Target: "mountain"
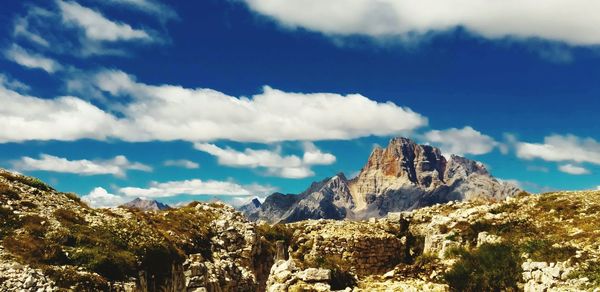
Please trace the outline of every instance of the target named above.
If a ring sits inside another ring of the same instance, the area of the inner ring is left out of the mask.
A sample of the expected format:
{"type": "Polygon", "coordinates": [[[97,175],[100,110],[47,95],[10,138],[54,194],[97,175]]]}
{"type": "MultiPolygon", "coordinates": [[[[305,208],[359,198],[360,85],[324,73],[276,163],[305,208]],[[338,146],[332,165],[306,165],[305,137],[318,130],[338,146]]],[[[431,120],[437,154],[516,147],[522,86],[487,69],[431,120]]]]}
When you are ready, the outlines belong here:
{"type": "MultiPolygon", "coordinates": [[[[312,220],[272,225],[247,221],[241,213],[222,203],[193,203],[160,212],[142,212],[129,208],[99,209],[89,208],[76,194],[59,192],[39,180],[0,169],[0,291],[353,291],[357,292],[376,291],[596,291],[600,284],[600,243],[597,239],[600,228],[600,191],[563,192],[532,195],[525,193],[494,202],[479,200],[446,203],[404,212],[390,212],[385,217],[366,220],[312,220]]],[[[345,208],[356,210],[350,195],[353,180],[338,176],[315,183],[301,195],[275,194],[268,205],[287,210],[289,216],[323,217],[324,212],[341,218],[350,214],[341,212],[345,208]]],[[[462,168],[452,168],[453,176],[462,172],[484,175],[480,164],[462,161],[462,168]]],[[[254,207],[264,207],[254,200],[254,207]]]]}
{"type": "Polygon", "coordinates": [[[489,173],[483,164],[460,156],[451,155],[447,160],[438,148],[427,145],[419,145],[408,138],[392,138],[386,148],[376,147],[372,152],[357,177],[349,180],[341,173],[335,176],[313,184],[305,191],[297,195],[276,193],[268,197],[260,207],[251,209],[243,208],[245,215],[252,220],[265,220],[269,222],[291,222],[309,219],[360,219],[385,216],[389,212],[411,210],[440,203],[478,199],[499,200],[519,193],[521,191],[515,186],[497,180],[489,173]]]}
{"type": "Polygon", "coordinates": [[[147,200],[139,198],[137,198],[133,200],[120,206],[119,207],[136,209],[144,211],[160,211],[170,209],[170,206],[167,205],[162,203],[155,200],[147,200]]]}

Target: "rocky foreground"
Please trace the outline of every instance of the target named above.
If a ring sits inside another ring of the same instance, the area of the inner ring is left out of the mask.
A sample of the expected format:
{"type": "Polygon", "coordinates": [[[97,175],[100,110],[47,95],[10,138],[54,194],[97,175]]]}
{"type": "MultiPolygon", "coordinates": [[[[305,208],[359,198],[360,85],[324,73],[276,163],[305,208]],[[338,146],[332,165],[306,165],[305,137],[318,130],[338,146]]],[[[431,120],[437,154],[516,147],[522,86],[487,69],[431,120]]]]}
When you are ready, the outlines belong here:
{"type": "Polygon", "coordinates": [[[389,213],[386,217],[361,221],[313,220],[274,225],[250,222],[232,208],[222,204],[193,203],[182,208],[145,212],[131,208],[93,209],[80,202],[77,196],[57,191],[35,179],[0,170],[0,291],[333,291],[600,291],[600,192],[568,192],[539,195],[522,194],[499,201],[450,202],[408,212],[389,213]]]}

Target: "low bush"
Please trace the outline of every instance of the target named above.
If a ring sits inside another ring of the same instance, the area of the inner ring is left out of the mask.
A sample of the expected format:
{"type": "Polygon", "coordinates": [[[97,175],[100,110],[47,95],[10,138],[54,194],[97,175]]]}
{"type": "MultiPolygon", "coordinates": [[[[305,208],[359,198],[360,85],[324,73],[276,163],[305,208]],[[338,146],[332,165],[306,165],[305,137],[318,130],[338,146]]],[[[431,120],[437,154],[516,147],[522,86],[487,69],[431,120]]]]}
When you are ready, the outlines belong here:
{"type": "Polygon", "coordinates": [[[57,209],[53,212],[58,221],[68,226],[75,224],[81,224],[85,223],[85,221],[83,217],[82,217],[78,214],[70,210],[64,209],[57,209]]]}
{"type": "Polygon", "coordinates": [[[7,172],[0,172],[0,175],[10,181],[15,181],[44,191],[50,191],[54,189],[39,179],[34,177],[30,177],[16,174],[7,172]]]}
{"type": "Polygon", "coordinates": [[[521,246],[521,250],[529,254],[532,260],[537,261],[554,262],[565,261],[574,256],[575,256],[577,249],[571,246],[562,246],[556,247],[551,241],[544,239],[534,239],[527,241],[521,246]]]}
{"type": "Polygon", "coordinates": [[[591,261],[583,265],[580,265],[579,268],[569,275],[569,278],[575,279],[587,277],[590,286],[594,287],[600,287],[600,261],[591,261]]]}
{"type": "Polygon", "coordinates": [[[112,280],[123,280],[130,276],[134,275],[137,270],[136,262],[136,258],[134,254],[125,250],[110,250],[105,247],[87,247],[78,252],[74,253],[71,259],[71,262],[76,265],[80,265],[105,277],[112,280]]]}
{"type": "Polygon", "coordinates": [[[454,264],[450,270],[443,275],[444,280],[448,283],[452,291],[518,291],[518,283],[521,278],[521,270],[518,250],[511,245],[503,244],[483,244],[477,249],[470,251],[462,249],[454,249],[450,254],[458,257],[458,261],[454,264]]]}
{"type": "Polygon", "coordinates": [[[73,267],[56,268],[52,267],[44,267],[44,274],[53,280],[57,285],[57,286],[65,289],[65,291],[80,291],[84,292],[101,291],[109,291],[109,286],[107,281],[102,277],[92,274],[81,274],[73,267]]]}

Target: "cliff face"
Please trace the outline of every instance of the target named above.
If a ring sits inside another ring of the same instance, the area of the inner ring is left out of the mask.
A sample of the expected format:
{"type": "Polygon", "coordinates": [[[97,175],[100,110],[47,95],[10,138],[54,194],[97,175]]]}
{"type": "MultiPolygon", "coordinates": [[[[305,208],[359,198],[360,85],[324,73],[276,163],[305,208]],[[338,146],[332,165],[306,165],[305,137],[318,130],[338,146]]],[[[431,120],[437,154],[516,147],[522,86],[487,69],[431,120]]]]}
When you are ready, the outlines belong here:
{"type": "Polygon", "coordinates": [[[455,200],[490,199],[502,199],[520,192],[517,187],[499,181],[492,177],[483,164],[461,157],[453,155],[447,160],[437,148],[427,145],[419,145],[406,138],[392,138],[386,148],[376,147],[356,178],[348,180],[341,174],[312,185],[304,192],[296,196],[287,195],[284,200],[281,194],[271,195],[260,208],[244,213],[253,220],[261,219],[271,222],[290,222],[308,219],[341,219],[345,218],[358,219],[383,216],[389,212],[414,209],[455,200]]]}

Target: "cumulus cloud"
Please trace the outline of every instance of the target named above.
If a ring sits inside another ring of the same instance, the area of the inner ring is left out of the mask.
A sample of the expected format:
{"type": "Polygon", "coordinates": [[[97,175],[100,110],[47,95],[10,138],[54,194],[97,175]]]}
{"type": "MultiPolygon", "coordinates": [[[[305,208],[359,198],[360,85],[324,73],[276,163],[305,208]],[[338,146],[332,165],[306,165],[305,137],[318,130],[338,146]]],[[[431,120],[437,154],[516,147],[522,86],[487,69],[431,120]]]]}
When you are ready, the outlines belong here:
{"type": "Polygon", "coordinates": [[[210,89],[189,89],[171,85],[153,86],[135,82],[132,77],[120,71],[104,71],[95,76],[95,83],[103,92],[118,96],[126,95],[133,98],[126,104],[112,104],[108,107],[118,113],[119,118],[82,99],[70,96],[51,99],[26,96],[0,85],[0,123],[0,142],[15,142],[31,140],[61,140],[66,141],[86,138],[102,140],[110,137],[128,141],[164,141],[181,140],[195,142],[203,141],[226,140],[245,142],[274,142],[296,140],[308,141],[338,139],[344,140],[373,135],[384,136],[407,133],[427,124],[427,119],[421,115],[391,102],[380,103],[358,94],[344,95],[329,93],[290,93],[266,87],[263,92],[252,97],[235,97],[210,89]]]}
{"type": "Polygon", "coordinates": [[[198,179],[193,179],[189,180],[162,182],[164,183],[155,182],[151,182],[149,188],[128,187],[122,188],[118,191],[124,195],[130,197],[142,197],[151,198],[170,197],[183,194],[190,195],[215,195],[238,196],[246,196],[255,194],[255,192],[275,188],[255,184],[246,186],[229,181],[225,181],[211,180],[205,181],[198,179]]]}
{"type": "Polygon", "coordinates": [[[269,150],[258,150],[247,148],[243,151],[238,151],[229,147],[225,148],[221,148],[213,144],[203,143],[197,143],[193,146],[199,150],[210,154],[217,157],[219,164],[232,167],[253,168],[257,168],[266,169],[268,175],[289,178],[303,178],[313,176],[314,172],[310,169],[312,165],[326,165],[333,164],[337,158],[331,154],[321,152],[313,143],[304,142],[304,153],[302,157],[295,155],[281,155],[281,149],[269,150]]]}
{"type": "Polygon", "coordinates": [[[38,54],[32,53],[17,45],[13,45],[8,49],[3,52],[6,58],[22,66],[33,69],[41,69],[49,73],[54,73],[54,72],[62,69],[62,66],[54,60],[43,56],[38,54]]]}
{"type": "Polygon", "coordinates": [[[178,167],[189,169],[195,169],[199,168],[199,164],[189,160],[181,159],[179,160],[168,160],[164,161],[163,165],[165,166],[178,167]]]}
{"type": "Polygon", "coordinates": [[[118,129],[123,126],[123,122],[118,122],[116,118],[88,102],[75,97],[68,96],[51,99],[45,99],[21,94],[0,84],[0,131],[0,143],[11,142],[18,142],[32,140],[55,140],[70,141],[84,138],[99,139],[105,139],[109,135],[113,135],[119,131],[118,129]]]}
{"type": "Polygon", "coordinates": [[[120,155],[108,160],[68,160],[68,159],[46,154],[41,154],[39,159],[28,157],[23,157],[20,159],[12,162],[13,168],[20,171],[44,171],[76,174],[88,176],[91,175],[102,175],[106,174],[124,178],[127,170],[152,171],[152,167],[136,162],[131,162],[124,156],[120,155]]]}
{"type": "Polygon", "coordinates": [[[93,189],[90,193],[82,197],[81,199],[88,204],[93,207],[98,208],[104,208],[115,207],[126,203],[128,198],[108,193],[107,190],[101,187],[96,187],[98,188],[93,189]]]}
{"type": "Polygon", "coordinates": [[[74,2],[58,0],[57,3],[61,11],[63,22],[66,24],[78,26],[84,30],[86,37],[94,40],[103,41],[116,41],[139,40],[151,40],[150,36],[146,31],[139,29],[134,29],[128,24],[111,21],[98,12],[74,2]]]}
{"type": "Polygon", "coordinates": [[[342,95],[333,93],[290,93],[264,86],[262,93],[255,95],[251,98],[230,96],[211,89],[190,89],[172,85],[152,86],[137,82],[130,76],[120,71],[107,70],[99,73],[96,77],[96,84],[101,90],[117,96],[131,96],[135,100],[124,107],[122,111],[136,126],[138,130],[127,139],[136,140],[166,140],[211,141],[220,139],[247,142],[274,142],[290,140],[300,140],[349,139],[371,135],[384,136],[406,133],[427,124],[427,119],[407,108],[401,107],[391,102],[380,103],[359,94],[342,95]]]}
{"type": "Polygon", "coordinates": [[[544,143],[537,143],[517,142],[515,146],[517,155],[520,158],[528,160],[537,159],[541,159],[546,161],[561,162],[590,163],[600,165],[600,143],[592,138],[583,138],[573,135],[552,135],[544,138],[544,143]]]}
{"type": "Polygon", "coordinates": [[[589,174],[590,172],[589,170],[581,166],[576,165],[572,164],[565,164],[559,166],[559,170],[562,172],[574,175],[580,175],[589,174]]]}
{"type": "Polygon", "coordinates": [[[381,0],[376,2],[369,0],[291,0],[283,1],[261,0],[244,0],[251,10],[274,19],[286,27],[300,27],[333,35],[352,35],[357,34],[377,37],[384,36],[399,36],[422,35],[432,32],[446,31],[458,27],[462,27],[475,34],[492,39],[508,37],[523,38],[537,38],[563,42],[573,45],[600,45],[600,32],[597,28],[600,22],[595,12],[600,10],[600,3],[586,0],[560,1],[553,0],[544,2],[543,8],[537,0],[507,0],[503,1],[473,0],[468,1],[458,0],[437,1],[433,0],[381,0]]]}
{"type": "Polygon", "coordinates": [[[444,152],[458,155],[469,154],[479,155],[491,152],[498,144],[492,137],[485,135],[468,126],[461,129],[453,128],[442,130],[433,130],[424,134],[424,138],[427,142],[435,144],[440,146],[444,152]]]}

